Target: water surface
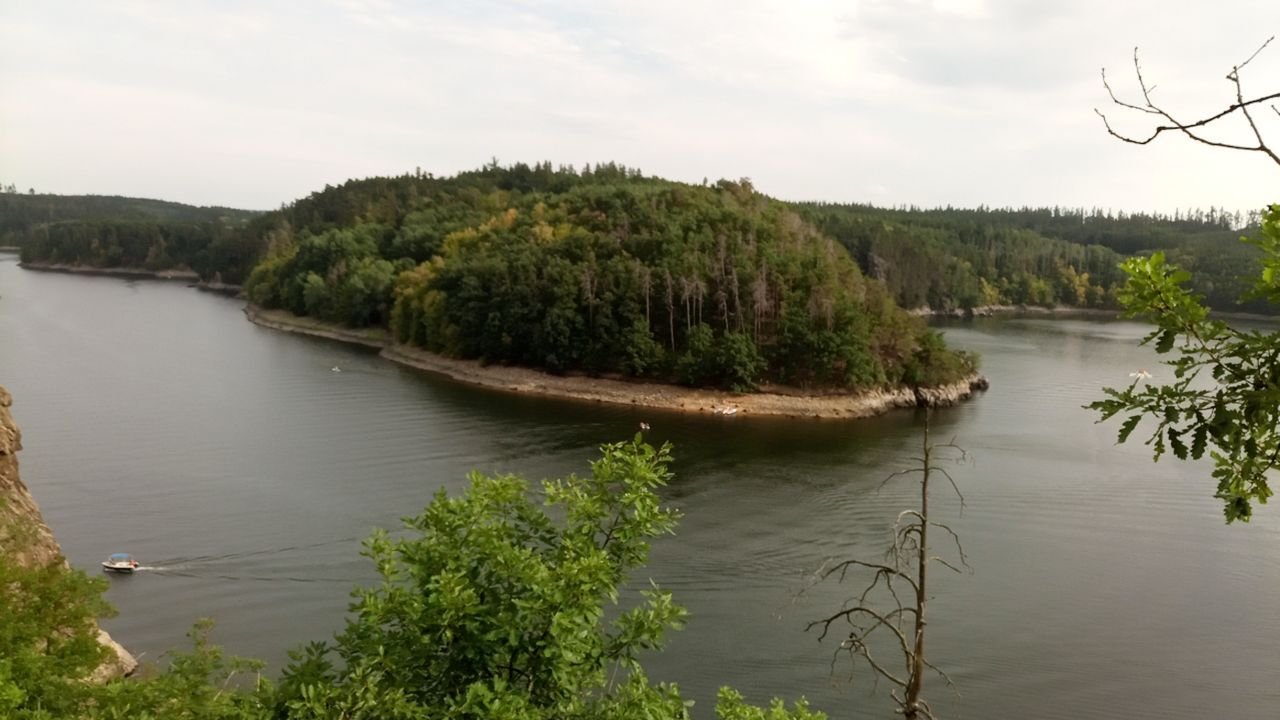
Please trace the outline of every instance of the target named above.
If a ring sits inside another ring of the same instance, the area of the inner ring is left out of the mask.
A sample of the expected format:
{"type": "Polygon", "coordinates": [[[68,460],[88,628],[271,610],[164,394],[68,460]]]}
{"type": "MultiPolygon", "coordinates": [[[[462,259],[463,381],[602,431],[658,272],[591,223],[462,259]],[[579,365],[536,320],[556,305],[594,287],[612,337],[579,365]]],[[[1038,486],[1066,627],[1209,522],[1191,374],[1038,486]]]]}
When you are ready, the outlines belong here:
{"type": "MultiPolygon", "coordinates": [[[[686,514],[677,537],[657,541],[648,572],[691,610],[691,624],[648,664],[652,678],[677,681],[706,718],[718,684],[733,684],[754,700],[804,695],[834,717],[889,717],[886,685],[874,696],[867,674],[832,679],[830,662],[837,643],[804,633],[805,623],[837,608],[853,589],[827,583],[794,597],[824,558],[879,554],[895,514],[913,500],[909,486],[879,484],[918,451],[922,418],[910,410],[857,422],[698,417],[527,397],[467,387],[388,363],[363,349],[261,329],[244,320],[237,301],[166,283],[21,271],[12,255],[0,255],[0,380],[15,396],[14,414],[24,431],[23,474],[73,565],[92,570],[108,551],[130,551],[155,570],[113,579],[109,597],[121,611],[105,627],[147,661],[180,644],[195,617],[215,617],[215,639],[236,654],[260,657],[278,667],[289,647],[340,630],[351,586],[373,578],[358,540],[422,507],[439,487],[458,490],[468,470],[518,471],[533,479],[583,470],[599,443],[629,438],[643,419],[653,425],[652,440],[675,442],[677,479],[664,495],[686,514]]],[[[1160,374],[1149,352],[1136,347],[1141,325],[1103,320],[1005,318],[946,324],[949,342],[982,353],[991,391],[934,417],[934,436],[964,445],[974,462],[950,468],[968,500],[962,516],[955,498],[939,492],[935,510],[963,536],[973,573],[932,579],[930,658],[951,673],[959,695],[930,678],[927,695],[946,718],[1275,717],[1280,692],[1273,680],[1280,615],[1280,523],[1273,508],[1262,508],[1251,525],[1224,526],[1206,464],[1152,463],[1145,447],[1114,445],[1115,424],[1098,426],[1082,405],[1141,366],[1160,374]]]]}

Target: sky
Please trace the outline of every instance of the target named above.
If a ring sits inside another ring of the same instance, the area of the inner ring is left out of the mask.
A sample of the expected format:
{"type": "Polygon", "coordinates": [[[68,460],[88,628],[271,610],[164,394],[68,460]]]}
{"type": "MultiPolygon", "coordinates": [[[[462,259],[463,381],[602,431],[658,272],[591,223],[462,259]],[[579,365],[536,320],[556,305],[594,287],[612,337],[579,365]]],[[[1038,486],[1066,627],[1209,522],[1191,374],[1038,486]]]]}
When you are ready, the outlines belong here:
{"type": "MultiPolygon", "coordinates": [[[[1162,211],[1213,206],[1247,210],[1280,200],[1280,167],[1260,154],[1207,148],[1170,135],[1142,148],[1109,138],[1093,109],[1105,110],[1119,129],[1141,135],[1151,119],[1111,105],[1098,73],[1105,66],[1118,94],[1134,98],[1133,49],[1137,45],[1153,98],[1180,118],[1197,119],[1227,107],[1235,91],[1224,75],[1280,29],[1280,3],[1275,0],[1132,0],[873,0],[817,1],[586,0],[429,2],[353,0],[175,2],[0,0],[0,182],[42,192],[153,197],[197,204],[269,209],[350,178],[421,170],[443,176],[489,162],[620,163],[678,181],[749,177],[758,190],[783,199],[927,206],[1055,205],[1162,211]]],[[[1280,92],[1280,39],[1242,71],[1246,97],[1280,92]]],[[[1267,109],[1258,119],[1272,146],[1280,146],[1280,113],[1267,109]]],[[[1248,139],[1238,124],[1218,137],[1248,139]]]]}

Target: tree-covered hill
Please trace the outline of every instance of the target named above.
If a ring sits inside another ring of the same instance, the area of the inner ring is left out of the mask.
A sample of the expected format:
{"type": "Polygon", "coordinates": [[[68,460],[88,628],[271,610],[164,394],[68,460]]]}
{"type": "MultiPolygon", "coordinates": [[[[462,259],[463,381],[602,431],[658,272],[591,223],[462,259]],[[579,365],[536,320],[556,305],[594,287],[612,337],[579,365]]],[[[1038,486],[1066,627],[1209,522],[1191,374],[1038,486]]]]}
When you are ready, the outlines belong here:
{"type": "Polygon", "coordinates": [[[19,246],[24,261],[58,263],[105,268],[119,267],[142,268],[153,270],[190,269],[209,279],[216,277],[234,283],[243,280],[261,253],[243,230],[260,212],[218,207],[199,207],[166,201],[112,196],[66,196],[43,194],[0,193],[0,246],[19,246]]]}
{"type": "Polygon", "coordinates": [[[416,175],[355,181],[314,194],[256,223],[269,252],[247,282],[253,302],[355,326],[387,324],[400,341],[450,355],[564,371],[615,373],[745,389],[763,381],[836,388],[942,383],[969,374],[972,360],[947,350],[938,337],[895,305],[883,283],[865,277],[848,253],[786,205],[759,194],[745,181],[696,186],[654,179],[611,163],[581,172],[546,165],[485,168],[449,178],[416,175]]]}

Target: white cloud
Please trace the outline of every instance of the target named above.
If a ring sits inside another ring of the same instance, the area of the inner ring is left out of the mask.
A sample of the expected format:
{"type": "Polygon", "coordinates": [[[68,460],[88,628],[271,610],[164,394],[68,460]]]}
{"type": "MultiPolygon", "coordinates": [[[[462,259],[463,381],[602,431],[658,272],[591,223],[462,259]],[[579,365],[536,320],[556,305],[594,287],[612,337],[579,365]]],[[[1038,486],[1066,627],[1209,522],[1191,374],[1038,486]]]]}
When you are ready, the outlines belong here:
{"type": "MultiPolygon", "coordinates": [[[[749,176],[765,191],[782,197],[920,204],[1053,204],[1167,209],[1197,205],[1252,207],[1278,198],[1280,171],[1257,157],[1199,148],[1173,138],[1139,149],[1108,139],[1091,109],[1107,102],[1096,73],[1109,65],[1118,88],[1128,87],[1132,46],[1142,45],[1145,69],[1170,107],[1192,114],[1221,107],[1231,96],[1222,74],[1280,26],[1280,7],[1271,2],[1228,0],[1214,4],[1089,1],[1047,4],[1033,0],[819,0],[796,3],[586,0],[426,3],[385,0],[334,0],[329,3],[242,2],[78,4],[52,1],[5,8],[0,49],[0,180],[52,191],[148,195],[201,203],[269,208],[348,177],[424,168],[441,174],[479,165],[488,159],[581,163],[612,159],[680,180],[749,176]]],[[[1258,92],[1280,90],[1280,46],[1250,65],[1247,79],[1258,92]]],[[[1269,120],[1275,143],[1280,145],[1280,118],[1269,120]]],[[[1116,117],[1127,128],[1144,118],[1116,117]]]]}

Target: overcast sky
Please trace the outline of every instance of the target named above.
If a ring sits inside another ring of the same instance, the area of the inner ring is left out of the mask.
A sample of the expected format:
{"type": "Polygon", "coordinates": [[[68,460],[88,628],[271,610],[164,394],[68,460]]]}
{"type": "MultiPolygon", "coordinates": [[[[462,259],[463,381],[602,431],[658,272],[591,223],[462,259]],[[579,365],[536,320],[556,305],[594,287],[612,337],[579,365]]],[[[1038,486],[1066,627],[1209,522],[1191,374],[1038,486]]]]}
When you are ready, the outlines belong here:
{"type": "MultiPolygon", "coordinates": [[[[1143,149],[1108,138],[1092,109],[1110,103],[1099,81],[1099,67],[1108,66],[1118,91],[1133,91],[1131,53],[1138,44],[1156,98],[1190,118],[1225,107],[1234,95],[1223,75],[1280,28],[1280,1],[908,0],[786,1],[610,0],[418,2],[392,0],[161,2],[81,2],[0,0],[0,181],[43,192],[117,194],[266,209],[352,177],[422,170],[446,175],[490,160],[583,164],[611,160],[684,182],[749,177],[761,191],[778,197],[932,206],[1055,204],[1157,210],[1214,205],[1248,210],[1280,199],[1280,169],[1260,154],[1207,149],[1171,136],[1143,149]]],[[[1260,95],[1280,91],[1279,40],[1244,71],[1245,91],[1260,95]]],[[[1146,119],[1116,111],[1115,124],[1139,133],[1146,119]]],[[[1266,110],[1271,143],[1280,147],[1280,114],[1266,110]]]]}

